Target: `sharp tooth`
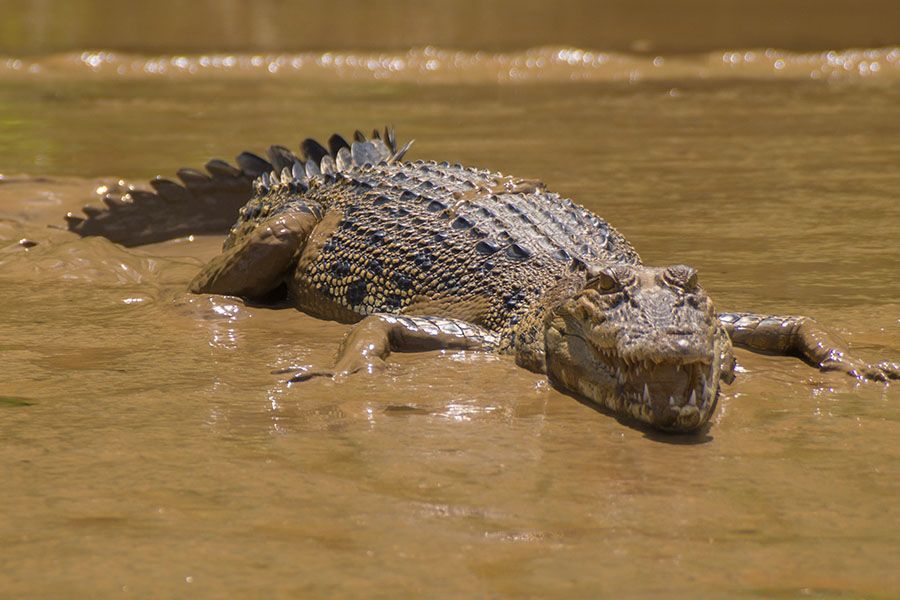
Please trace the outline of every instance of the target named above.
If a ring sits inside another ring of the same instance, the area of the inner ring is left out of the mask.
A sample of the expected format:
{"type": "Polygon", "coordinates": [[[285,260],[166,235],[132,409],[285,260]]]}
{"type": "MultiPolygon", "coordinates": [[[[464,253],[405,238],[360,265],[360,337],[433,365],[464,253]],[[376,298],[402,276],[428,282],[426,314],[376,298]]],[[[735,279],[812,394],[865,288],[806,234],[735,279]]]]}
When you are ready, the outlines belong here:
{"type": "Polygon", "coordinates": [[[692,390],[692,392],[688,402],[689,405],[696,406],[696,390],[692,390]]]}
{"type": "Polygon", "coordinates": [[[674,407],[675,405],[675,398],[672,396],[670,396],[669,399],[669,403],[670,407],[674,407]]]}
{"type": "Polygon", "coordinates": [[[643,393],[642,398],[644,402],[649,402],[650,399],[648,387],[646,383],[644,383],[643,389],[643,393]]]}
{"type": "Polygon", "coordinates": [[[682,367],[681,364],[677,364],[676,367],[676,372],[680,373],[682,371],[682,367]]]}

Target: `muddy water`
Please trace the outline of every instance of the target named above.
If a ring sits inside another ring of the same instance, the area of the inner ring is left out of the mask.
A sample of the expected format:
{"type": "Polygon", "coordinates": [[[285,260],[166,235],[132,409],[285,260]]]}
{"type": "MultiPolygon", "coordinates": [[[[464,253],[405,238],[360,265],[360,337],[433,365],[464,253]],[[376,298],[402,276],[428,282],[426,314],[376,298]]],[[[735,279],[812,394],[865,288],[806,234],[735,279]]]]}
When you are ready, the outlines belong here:
{"type": "MultiPolygon", "coordinates": [[[[178,65],[177,57],[112,56],[93,65],[80,54],[8,60],[0,79],[0,488],[0,596],[180,596],[184,595],[391,596],[395,595],[580,597],[614,595],[703,597],[829,595],[892,597],[900,590],[896,559],[900,548],[900,399],[895,388],[817,372],[796,360],[738,353],[743,372],[725,394],[713,427],[702,437],[666,437],[630,427],[555,391],[508,359],[463,352],[394,355],[385,374],[288,386],[272,369],[329,362],[346,328],[291,311],[246,306],[237,299],[186,294],[186,283],[222,241],[216,238],[183,239],[132,250],[52,228],[113,176],[139,181],[217,156],[388,122],[417,141],[415,157],[454,160],[539,179],[603,215],[628,236],[648,264],[689,263],[722,309],[807,314],[831,324],[866,357],[900,359],[900,144],[899,52],[888,48],[853,54],[780,54],[744,49],[685,58],[616,55],[628,65],[576,83],[588,65],[569,63],[566,49],[538,50],[558,72],[496,83],[512,61],[528,65],[528,52],[493,55],[440,80],[427,80],[427,59],[412,76],[378,77],[380,66],[347,78],[318,54],[319,67],[279,75],[239,54],[228,72],[154,72],[147,64],[178,65]],[[666,69],[666,60],[678,65],[651,78],[629,78],[632,69],[666,69]],[[750,52],[768,64],[747,65],[750,52]]],[[[203,55],[183,57],[202,68],[203,55]]]]}

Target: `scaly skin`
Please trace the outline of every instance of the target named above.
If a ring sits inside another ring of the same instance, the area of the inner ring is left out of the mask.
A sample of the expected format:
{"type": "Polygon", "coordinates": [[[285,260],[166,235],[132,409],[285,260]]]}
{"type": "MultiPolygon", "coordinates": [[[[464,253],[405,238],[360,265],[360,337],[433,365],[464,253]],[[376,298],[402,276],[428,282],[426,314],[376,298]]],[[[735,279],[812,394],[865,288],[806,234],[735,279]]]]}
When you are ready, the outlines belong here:
{"type": "MultiPolygon", "coordinates": [[[[302,160],[283,147],[270,147],[270,163],[244,152],[239,158],[240,169],[226,170],[215,160],[208,179],[187,171],[186,192],[199,198],[197,213],[213,211],[216,188],[253,178],[253,197],[242,207],[220,254],[190,284],[194,292],[230,294],[263,301],[283,289],[297,308],[314,316],[357,324],[343,343],[334,368],[302,368],[291,381],[302,381],[318,376],[340,376],[380,368],[391,351],[417,351],[444,348],[488,351],[513,355],[521,366],[546,374],[555,385],[589,399],[618,414],[668,431],[694,431],[704,426],[714,412],[722,381],[730,382],[734,375],[733,344],[764,352],[798,355],[823,369],[840,370],[859,378],[883,380],[900,376],[895,364],[870,365],[852,356],[846,346],[810,319],[734,313],[717,314],[691,266],[645,267],[629,242],[603,219],[549,191],[541,183],[445,163],[404,161],[390,130],[367,141],[358,131],[353,145],[333,135],[328,150],[310,139],[302,143],[302,160]]],[[[82,234],[103,233],[104,226],[126,243],[160,239],[168,234],[159,217],[128,239],[128,221],[166,194],[179,195],[171,185],[156,183],[157,197],[109,204],[109,211],[91,209],[87,221],[69,216],[70,228],[82,234]]]]}

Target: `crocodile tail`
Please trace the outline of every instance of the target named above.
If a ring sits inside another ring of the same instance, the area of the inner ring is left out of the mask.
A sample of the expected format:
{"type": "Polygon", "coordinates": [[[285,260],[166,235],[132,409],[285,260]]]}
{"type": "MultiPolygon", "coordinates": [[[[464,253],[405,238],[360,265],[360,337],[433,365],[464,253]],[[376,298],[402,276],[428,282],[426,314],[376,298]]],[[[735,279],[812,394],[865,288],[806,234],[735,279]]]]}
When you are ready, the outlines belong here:
{"type": "Polygon", "coordinates": [[[137,246],[195,234],[226,234],[238,218],[240,209],[253,197],[286,172],[295,177],[311,176],[325,170],[342,170],[351,166],[385,161],[394,162],[401,160],[413,142],[398,148],[393,128],[385,128],[383,140],[377,130],[370,141],[358,130],[351,144],[336,133],[328,139],[328,149],[312,139],[304,140],[300,146],[302,159],[283,146],[271,146],[267,152],[268,161],[248,151],[236,156],[237,167],[216,158],[205,165],[206,173],[185,167],[177,172],[179,182],[157,177],[149,183],[153,191],[115,188],[106,191],[101,199],[105,207],[88,205],[83,208],[84,216],[69,213],[65,216],[69,230],[82,236],[101,236],[126,246],[137,246]]]}
{"type": "Polygon", "coordinates": [[[101,236],[126,246],[142,245],[194,234],[221,234],[227,232],[237,217],[239,209],[251,198],[253,180],[273,168],[269,162],[248,151],[236,157],[238,167],[217,159],[206,163],[206,173],[185,167],[177,172],[179,182],[158,177],[150,181],[151,190],[124,189],[113,187],[101,197],[104,207],[88,205],[83,208],[84,216],[69,213],[65,216],[69,230],[82,236],[101,236]]]}

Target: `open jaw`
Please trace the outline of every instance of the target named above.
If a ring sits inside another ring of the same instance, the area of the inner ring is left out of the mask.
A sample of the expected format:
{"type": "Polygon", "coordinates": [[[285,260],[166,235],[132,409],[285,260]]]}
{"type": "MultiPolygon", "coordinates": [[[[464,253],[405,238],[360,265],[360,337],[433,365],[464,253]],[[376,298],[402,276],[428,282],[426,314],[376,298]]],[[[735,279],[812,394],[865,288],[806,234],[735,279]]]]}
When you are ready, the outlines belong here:
{"type": "Polygon", "coordinates": [[[705,425],[715,410],[719,389],[720,351],[715,344],[707,355],[687,357],[674,356],[639,358],[619,355],[614,349],[604,351],[577,335],[567,334],[564,337],[569,356],[578,355],[578,360],[568,364],[550,365],[551,377],[565,387],[610,410],[620,416],[633,418],[663,430],[678,432],[692,432],[705,425]]]}

